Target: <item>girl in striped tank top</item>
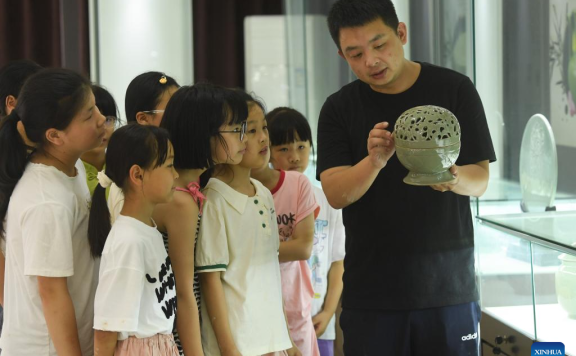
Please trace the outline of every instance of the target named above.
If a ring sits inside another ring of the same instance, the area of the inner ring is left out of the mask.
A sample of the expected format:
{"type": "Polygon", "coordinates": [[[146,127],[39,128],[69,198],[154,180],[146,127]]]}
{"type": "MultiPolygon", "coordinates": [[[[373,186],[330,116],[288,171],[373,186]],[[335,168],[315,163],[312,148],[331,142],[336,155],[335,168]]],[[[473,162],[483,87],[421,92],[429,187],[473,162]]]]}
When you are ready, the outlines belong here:
{"type": "Polygon", "coordinates": [[[178,301],[177,315],[174,336],[181,355],[192,356],[203,355],[200,333],[200,320],[199,316],[200,300],[198,277],[194,269],[194,252],[202,215],[202,209],[205,198],[199,190],[199,178],[203,172],[214,166],[214,156],[215,148],[221,137],[218,130],[226,122],[239,123],[246,120],[247,113],[246,104],[240,100],[233,97],[233,93],[226,89],[208,84],[197,84],[193,86],[182,86],[170,100],[164,113],[161,127],[169,131],[176,155],[174,165],[180,177],[176,180],[176,190],[173,201],[168,204],[158,205],[154,212],[154,218],[164,237],[164,242],[171,260],[175,276],[178,301]]]}

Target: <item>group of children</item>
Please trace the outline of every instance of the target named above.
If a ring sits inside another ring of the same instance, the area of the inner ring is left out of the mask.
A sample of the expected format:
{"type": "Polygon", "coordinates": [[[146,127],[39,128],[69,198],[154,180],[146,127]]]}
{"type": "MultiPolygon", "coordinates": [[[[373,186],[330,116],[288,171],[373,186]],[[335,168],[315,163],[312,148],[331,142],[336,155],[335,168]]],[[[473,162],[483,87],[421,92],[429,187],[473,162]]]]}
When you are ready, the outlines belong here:
{"type": "MultiPolygon", "coordinates": [[[[306,170],[313,141],[308,121],[292,108],[277,108],[266,114],[264,103],[246,92],[205,83],[180,87],[174,79],[156,71],[139,75],[129,84],[125,98],[127,125],[120,127],[115,101],[107,91],[68,69],[30,69],[23,87],[6,94],[9,68],[0,69],[0,104],[5,110],[0,126],[0,210],[2,245],[4,327],[0,347],[6,355],[63,355],[332,355],[335,335],[334,316],[342,289],[344,235],[340,212],[330,208],[323,193],[302,174],[306,170]]],[[[32,63],[18,61],[19,69],[32,63]]]]}

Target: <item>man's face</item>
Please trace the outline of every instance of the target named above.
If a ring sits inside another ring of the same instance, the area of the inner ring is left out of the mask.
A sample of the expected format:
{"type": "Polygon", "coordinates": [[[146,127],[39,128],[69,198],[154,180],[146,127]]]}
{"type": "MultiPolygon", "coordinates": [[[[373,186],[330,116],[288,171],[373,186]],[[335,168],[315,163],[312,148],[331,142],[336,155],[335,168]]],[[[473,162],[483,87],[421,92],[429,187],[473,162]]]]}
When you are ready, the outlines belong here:
{"type": "Polygon", "coordinates": [[[397,33],[379,18],[360,27],[341,28],[339,33],[340,49],[339,54],[346,60],[358,78],[371,86],[373,90],[385,93],[394,93],[403,70],[405,61],[403,47],[407,40],[406,26],[403,22],[398,25],[397,33]]]}

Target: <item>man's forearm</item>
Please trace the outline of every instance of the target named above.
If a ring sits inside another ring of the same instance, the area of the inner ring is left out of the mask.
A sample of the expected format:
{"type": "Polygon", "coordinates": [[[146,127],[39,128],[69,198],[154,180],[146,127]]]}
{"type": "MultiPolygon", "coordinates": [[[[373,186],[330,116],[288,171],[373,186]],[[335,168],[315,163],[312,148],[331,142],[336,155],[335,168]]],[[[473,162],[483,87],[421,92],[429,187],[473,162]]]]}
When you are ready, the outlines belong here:
{"type": "Polygon", "coordinates": [[[461,195],[477,197],[483,195],[486,190],[489,178],[488,161],[484,161],[479,163],[461,166],[458,169],[458,184],[451,190],[455,193],[461,195]]]}
{"type": "Polygon", "coordinates": [[[368,156],[354,166],[339,167],[333,168],[323,172],[320,177],[324,192],[331,206],[336,209],[341,209],[359,200],[368,190],[373,183],[381,169],[376,167],[371,162],[368,156]]]}

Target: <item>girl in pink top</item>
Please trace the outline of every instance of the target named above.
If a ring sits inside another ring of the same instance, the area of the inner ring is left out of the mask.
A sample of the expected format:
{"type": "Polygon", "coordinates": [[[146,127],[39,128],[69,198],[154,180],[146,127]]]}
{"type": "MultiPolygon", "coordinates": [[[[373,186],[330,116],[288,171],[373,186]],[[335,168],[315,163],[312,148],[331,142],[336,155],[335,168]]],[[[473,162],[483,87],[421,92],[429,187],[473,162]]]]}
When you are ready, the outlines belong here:
{"type": "MultiPolygon", "coordinates": [[[[301,173],[293,171],[274,170],[267,165],[259,170],[252,169],[251,176],[259,181],[269,189],[273,195],[279,230],[280,243],[279,254],[282,283],[282,291],[289,328],[291,338],[303,355],[320,356],[315,331],[312,321],[311,308],[314,293],[311,281],[311,272],[307,262],[313,248],[314,221],[319,209],[310,181],[301,173]]],[[[271,134],[270,139],[271,148],[284,143],[284,140],[289,142],[294,141],[292,137],[284,137],[280,140],[271,134]]]]}

